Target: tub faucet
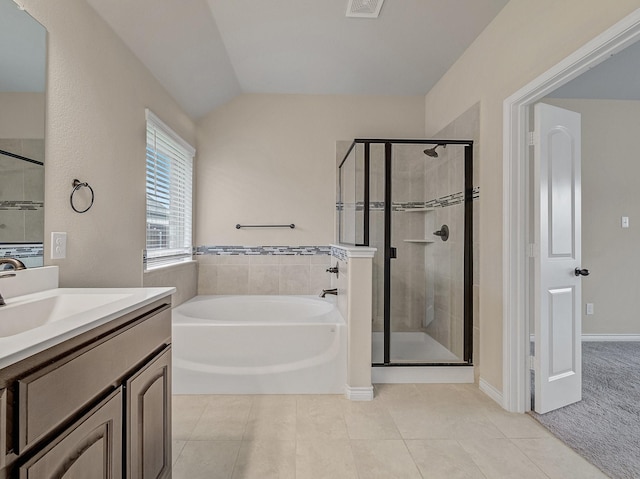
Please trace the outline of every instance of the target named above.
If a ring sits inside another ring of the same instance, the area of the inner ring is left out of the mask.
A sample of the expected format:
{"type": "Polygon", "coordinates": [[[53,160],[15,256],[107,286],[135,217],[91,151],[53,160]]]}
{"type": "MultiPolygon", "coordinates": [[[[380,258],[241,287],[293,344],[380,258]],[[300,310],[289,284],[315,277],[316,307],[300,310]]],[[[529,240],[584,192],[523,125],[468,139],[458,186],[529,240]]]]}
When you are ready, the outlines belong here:
{"type": "MultiPolygon", "coordinates": [[[[13,270],[22,270],[26,269],[26,267],[23,262],[18,259],[9,257],[2,257],[4,258],[0,258],[0,265],[9,265],[13,266],[13,270]]],[[[4,269],[4,266],[0,269],[4,269]]]]}
{"type": "MultiPolygon", "coordinates": [[[[17,276],[16,275],[15,273],[7,273],[3,274],[0,274],[0,279],[17,276]]],[[[0,306],[2,306],[6,305],[5,301],[1,294],[0,295],[0,306]]]]}
{"type": "Polygon", "coordinates": [[[338,293],[337,288],[334,288],[330,289],[323,289],[321,294],[320,295],[321,298],[326,298],[324,297],[328,294],[333,295],[337,295],[338,293]]]}
{"type": "Polygon", "coordinates": [[[339,276],[339,266],[337,262],[336,265],[334,267],[330,267],[325,271],[334,274],[336,274],[336,278],[340,277],[339,276]]]}

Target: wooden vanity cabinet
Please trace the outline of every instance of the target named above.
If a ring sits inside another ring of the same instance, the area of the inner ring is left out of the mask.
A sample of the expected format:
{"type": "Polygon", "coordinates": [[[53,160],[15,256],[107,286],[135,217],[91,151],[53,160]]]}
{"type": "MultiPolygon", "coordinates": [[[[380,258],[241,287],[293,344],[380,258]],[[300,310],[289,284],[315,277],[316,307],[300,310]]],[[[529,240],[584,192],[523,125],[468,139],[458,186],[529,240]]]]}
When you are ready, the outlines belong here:
{"type": "Polygon", "coordinates": [[[170,300],[165,298],[0,370],[0,479],[99,478],[170,478],[171,458],[171,329],[170,300]]]}

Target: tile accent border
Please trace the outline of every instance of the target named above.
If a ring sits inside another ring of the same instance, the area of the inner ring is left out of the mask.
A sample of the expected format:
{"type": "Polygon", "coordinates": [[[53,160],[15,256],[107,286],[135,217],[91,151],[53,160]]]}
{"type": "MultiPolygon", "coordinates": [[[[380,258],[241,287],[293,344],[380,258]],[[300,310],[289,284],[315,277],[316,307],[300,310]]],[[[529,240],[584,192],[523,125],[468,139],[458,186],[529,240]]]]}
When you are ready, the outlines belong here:
{"type": "MultiPolygon", "coordinates": [[[[441,208],[458,205],[464,202],[464,191],[454,193],[438,198],[425,201],[392,202],[392,211],[409,211],[413,209],[434,208],[441,208]]],[[[370,211],[383,211],[385,206],[384,202],[380,201],[370,202],[370,211]]],[[[335,208],[339,211],[346,209],[354,210],[354,203],[337,203],[335,208]]],[[[477,186],[472,189],[472,201],[480,198],[480,187],[477,186]]],[[[357,202],[355,205],[355,211],[364,211],[364,202],[357,202]]]]}
{"type": "Polygon", "coordinates": [[[15,200],[6,200],[4,201],[0,201],[0,211],[32,211],[39,210],[43,209],[44,205],[43,201],[15,200]]]}
{"type": "Polygon", "coordinates": [[[44,253],[42,243],[37,244],[27,244],[23,245],[15,244],[11,244],[0,246],[0,257],[11,257],[19,259],[32,258],[42,258],[44,253]]]}
{"type": "Polygon", "coordinates": [[[228,245],[226,246],[199,246],[195,247],[194,255],[253,255],[255,256],[262,255],[331,255],[331,248],[328,246],[246,246],[228,245]]]}
{"type": "MultiPolygon", "coordinates": [[[[24,263],[27,268],[40,268],[44,266],[44,249],[42,243],[5,243],[0,245],[0,258],[5,257],[9,257],[18,259],[24,263]]],[[[2,286],[6,288],[6,284],[2,286]]]]}
{"type": "Polygon", "coordinates": [[[333,246],[331,248],[331,256],[336,258],[341,261],[348,262],[347,250],[333,246]]]}
{"type": "Polygon", "coordinates": [[[336,258],[347,263],[349,258],[373,258],[378,248],[374,248],[363,246],[343,245],[339,244],[337,245],[331,245],[331,255],[336,258]]]}

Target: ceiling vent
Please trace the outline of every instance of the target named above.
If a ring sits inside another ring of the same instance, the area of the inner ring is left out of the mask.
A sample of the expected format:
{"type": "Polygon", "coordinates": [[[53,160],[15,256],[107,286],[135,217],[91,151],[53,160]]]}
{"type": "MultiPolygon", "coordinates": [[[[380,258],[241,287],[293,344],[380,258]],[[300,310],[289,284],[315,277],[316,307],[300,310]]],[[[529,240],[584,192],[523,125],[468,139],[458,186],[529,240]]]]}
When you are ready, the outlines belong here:
{"type": "Polygon", "coordinates": [[[384,0],[349,0],[346,13],[346,17],[369,18],[378,18],[384,0]]]}

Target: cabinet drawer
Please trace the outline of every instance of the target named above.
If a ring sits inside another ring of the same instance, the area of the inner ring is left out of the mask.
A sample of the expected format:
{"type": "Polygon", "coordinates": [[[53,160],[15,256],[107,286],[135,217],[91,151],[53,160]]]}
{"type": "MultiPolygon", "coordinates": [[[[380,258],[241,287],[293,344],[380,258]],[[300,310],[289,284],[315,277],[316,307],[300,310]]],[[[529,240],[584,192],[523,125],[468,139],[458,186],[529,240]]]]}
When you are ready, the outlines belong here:
{"type": "Polygon", "coordinates": [[[19,468],[19,479],[75,478],[92,479],[122,479],[122,388],[114,392],[68,429],[55,441],[19,468]]]}
{"type": "Polygon", "coordinates": [[[166,309],[79,354],[69,356],[18,380],[18,452],[22,453],[24,449],[61,424],[103,392],[114,386],[136,365],[142,361],[160,346],[170,342],[171,330],[171,319],[170,310],[166,309]]]}

